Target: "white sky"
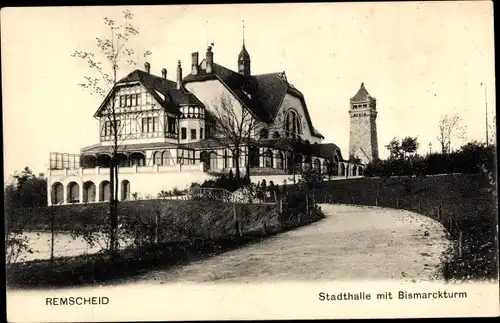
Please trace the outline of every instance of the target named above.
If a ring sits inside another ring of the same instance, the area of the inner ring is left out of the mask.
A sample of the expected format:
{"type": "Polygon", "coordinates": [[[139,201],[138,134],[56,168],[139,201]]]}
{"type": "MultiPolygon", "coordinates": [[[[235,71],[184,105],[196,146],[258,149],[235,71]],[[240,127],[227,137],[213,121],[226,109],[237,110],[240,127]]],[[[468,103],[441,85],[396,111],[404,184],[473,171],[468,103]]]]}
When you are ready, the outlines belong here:
{"type": "MultiPolygon", "coordinates": [[[[382,158],[388,156],[384,147],[393,137],[418,136],[422,152],[427,151],[429,141],[437,151],[437,122],[442,114],[458,112],[465,121],[468,140],[485,140],[485,92],[480,82],[487,83],[487,98],[490,120],[494,115],[495,100],[493,14],[491,1],[466,2],[435,2],[303,4],[179,6],[148,6],[128,7],[135,15],[135,24],[141,33],[135,40],[136,50],[150,49],[153,54],[149,57],[152,73],[161,75],[161,68],[167,68],[169,79],[175,80],[177,59],[182,61],[184,76],[190,72],[191,52],[200,51],[200,61],[204,58],[207,40],[214,43],[214,61],[236,71],[242,36],[242,19],[245,23],[246,46],[251,56],[253,74],[285,71],[290,82],[304,93],[314,126],[326,137],[325,142],[335,142],[347,158],[349,139],[349,98],[354,95],[363,81],[371,95],[377,98],[379,150],[382,158]]],[[[81,147],[99,142],[97,121],[92,117],[101,100],[77,86],[88,73],[88,67],[69,55],[77,49],[97,52],[94,38],[108,36],[101,19],[106,16],[118,20],[124,7],[77,7],[39,8],[8,8],[1,11],[2,43],[2,82],[4,133],[4,175],[8,176],[27,165],[37,172],[46,171],[50,152],[78,153],[81,147]]]]}

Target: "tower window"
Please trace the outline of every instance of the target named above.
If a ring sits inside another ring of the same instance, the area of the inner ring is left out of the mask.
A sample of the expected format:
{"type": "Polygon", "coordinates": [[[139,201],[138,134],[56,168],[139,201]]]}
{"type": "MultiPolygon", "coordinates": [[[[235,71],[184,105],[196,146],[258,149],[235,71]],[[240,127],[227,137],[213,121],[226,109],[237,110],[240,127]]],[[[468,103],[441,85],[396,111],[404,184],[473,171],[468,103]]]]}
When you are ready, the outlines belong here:
{"type": "Polygon", "coordinates": [[[191,129],[190,132],[191,136],[190,137],[191,140],[195,140],[196,138],[196,129],[191,129]]]}
{"type": "Polygon", "coordinates": [[[187,129],[184,127],[182,127],[181,130],[181,139],[187,139],[187,129]]]}

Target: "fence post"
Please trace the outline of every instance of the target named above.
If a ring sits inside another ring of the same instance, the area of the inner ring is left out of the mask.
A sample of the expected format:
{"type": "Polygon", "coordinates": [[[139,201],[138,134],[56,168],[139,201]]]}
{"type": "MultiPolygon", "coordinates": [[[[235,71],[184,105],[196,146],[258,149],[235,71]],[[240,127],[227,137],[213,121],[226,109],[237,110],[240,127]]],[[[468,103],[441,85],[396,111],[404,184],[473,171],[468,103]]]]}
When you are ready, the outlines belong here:
{"type": "Polygon", "coordinates": [[[441,207],[439,204],[437,207],[437,217],[439,222],[441,219],[441,214],[442,216],[441,211],[441,207]]]}
{"type": "Polygon", "coordinates": [[[351,195],[351,203],[354,204],[354,195],[351,195]]]}
{"type": "Polygon", "coordinates": [[[236,229],[235,227],[236,234],[238,234],[241,238],[242,234],[242,230],[240,224],[239,219],[236,212],[236,205],[237,204],[233,203],[233,212],[235,221],[236,229]]]}
{"type": "Polygon", "coordinates": [[[279,215],[280,219],[281,231],[284,231],[284,223],[283,206],[283,200],[284,199],[280,198],[279,203],[279,215]]]}
{"type": "Polygon", "coordinates": [[[375,206],[378,206],[378,196],[376,196],[375,199],[375,206]]]}
{"type": "Polygon", "coordinates": [[[157,211],[155,217],[155,237],[154,239],[155,243],[158,243],[159,237],[158,233],[159,227],[159,211],[157,211]]]}
{"type": "Polygon", "coordinates": [[[54,234],[55,216],[55,212],[53,207],[50,209],[52,209],[50,222],[51,240],[51,244],[50,253],[51,251],[50,258],[50,262],[52,263],[54,259],[54,238],[55,232],[54,234]]]}
{"type": "Polygon", "coordinates": [[[462,254],[463,252],[462,250],[463,244],[462,240],[463,238],[461,229],[459,232],[459,236],[458,247],[459,258],[462,258],[462,254]]]}
{"type": "Polygon", "coordinates": [[[397,196],[396,199],[396,208],[399,208],[399,200],[397,196]]]}
{"type": "Polygon", "coordinates": [[[418,212],[421,213],[422,213],[422,210],[421,201],[419,198],[418,205],[418,212]]]}
{"type": "Polygon", "coordinates": [[[306,195],[306,214],[307,216],[311,215],[309,213],[309,205],[308,198],[306,195]]]}

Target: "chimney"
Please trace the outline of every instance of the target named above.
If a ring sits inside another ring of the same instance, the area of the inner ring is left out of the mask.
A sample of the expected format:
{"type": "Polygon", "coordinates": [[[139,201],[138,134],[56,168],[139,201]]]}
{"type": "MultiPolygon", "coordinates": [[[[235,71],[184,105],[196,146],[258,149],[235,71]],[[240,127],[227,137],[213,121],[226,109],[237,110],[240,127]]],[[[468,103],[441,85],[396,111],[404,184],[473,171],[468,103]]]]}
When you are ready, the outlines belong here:
{"type": "Polygon", "coordinates": [[[167,79],[167,70],[165,68],[161,68],[163,69],[161,70],[163,79],[167,79]]]}
{"type": "Polygon", "coordinates": [[[181,88],[182,76],[182,71],[181,62],[179,59],[177,66],[177,89],[179,89],[181,88]]]}
{"type": "Polygon", "coordinates": [[[199,66],[198,59],[198,52],[193,52],[192,55],[192,72],[190,72],[194,75],[197,75],[198,73],[198,64],[199,66]]]}
{"type": "Polygon", "coordinates": [[[151,67],[149,63],[147,62],[144,64],[145,70],[149,75],[150,71],[150,67],[151,67]]]}
{"type": "Polygon", "coordinates": [[[212,47],[210,46],[208,46],[206,54],[206,73],[208,74],[212,73],[213,69],[213,56],[212,47]]]}

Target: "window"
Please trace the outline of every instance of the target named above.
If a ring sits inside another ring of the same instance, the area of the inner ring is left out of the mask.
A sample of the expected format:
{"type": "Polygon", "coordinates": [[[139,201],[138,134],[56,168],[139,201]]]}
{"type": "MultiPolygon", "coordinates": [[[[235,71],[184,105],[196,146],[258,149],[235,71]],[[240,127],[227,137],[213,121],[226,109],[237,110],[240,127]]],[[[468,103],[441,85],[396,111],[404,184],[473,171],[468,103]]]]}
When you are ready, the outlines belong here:
{"type": "MultiPolygon", "coordinates": [[[[114,134],[114,130],[112,126],[112,121],[105,121],[103,128],[104,128],[103,131],[104,136],[110,136],[114,134]]],[[[121,122],[122,121],[118,120],[116,122],[116,128],[118,135],[120,132],[121,122]]]]}
{"type": "Polygon", "coordinates": [[[171,133],[175,133],[176,131],[175,127],[176,123],[176,119],[174,118],[168,118],[168,132],[171,133]]]}
{"type": "Polygon", "coordinates": [[[200,135],[200,139],[203,139],[203,128],[200,128],[200,133],[199,131],[200,135]]]}
{"type": "Polygon", "coordinates": [[[187,129],[184,127],[182,127],[181,130],[181,139],[187,139],[187,129]]]}
{"type": "Polygon", "coordinates": [[[191,129],[190,132],[191,132],[191,136],[190,138],[191,140],[195,140],[196,138],[196,129],[191,129]]]}
{"type": "Polygon", "coordinates": [[[125,107],[126,103],[126,97],[124,95],[120,95],[120,107],[125,107]]]}
{"type": "Polygon", "coordinates": [[[142,118],[142,133],[153,133],[158,131],[159,129],[158,117],[148,117],[146,118],[142,118]]]}

